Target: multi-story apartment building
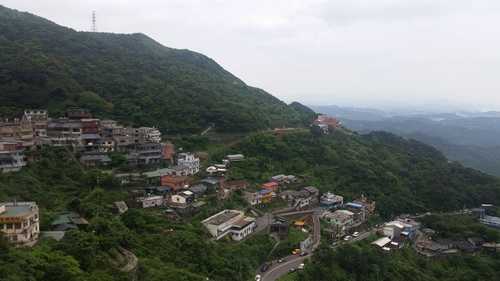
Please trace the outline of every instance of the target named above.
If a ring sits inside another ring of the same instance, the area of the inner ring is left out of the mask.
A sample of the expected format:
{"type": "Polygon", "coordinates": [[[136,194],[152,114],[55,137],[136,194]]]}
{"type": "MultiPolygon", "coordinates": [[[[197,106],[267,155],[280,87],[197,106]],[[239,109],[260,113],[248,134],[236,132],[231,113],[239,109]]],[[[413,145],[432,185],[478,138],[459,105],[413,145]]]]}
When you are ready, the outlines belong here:
{"type": "Polygon", "coordinates": [[[12,243],[16,245],[33,246],[37,241],[40,233],[39,222],[39,212],[37,204],[34,202],[10,202],[6,203],[0,203],[0,232],[12,243]]]}
{"type": "Polygon", "coordinates": [[[191,153],[180,153],[179,155],[178,153],[177,164],[178,166],[186,168],[184,170],[186,171],[187,175],[194,175],[198,173],[200,169],[200,159],[193,154],[191,153]]]}
{"type": "Polygon", "coordinates": [[[34,145],[33,130],[32,125],[30,121],[23,117],[21,120],[17,118],[12,120],[8,120],[0,121],[0,139],[10,141],[20,141],[25,148],[29,148],[34,145]]]}
{"type": "Polygon", "coordinates": [[[19,171],[22,167],[26,166],[25,156],[24,155],[24,150],[23,146],[21,142],[10,142],[0,141],[0,172],[10,172],[19,171]]]}
{"type": "Polygon", "coordinates": [[[51,119],[48,123],[47,135],[50,140],[52,145],[57,146],[78,146],[82,144],[82,122],[79,120],[70,119],[66,118],[58,118],[56,119],[51,119]]]}
{"type": "Polygon", "coordinates": [[[24,113],[25,118],[31,122],[32,127],[33,131],[33,136],[35,137],[35,141],[36,143],[39,138],[43,138],[47,137],[48,115],[48,114],[47,110],[43,110],[37,109],[39,110],[25,110],[24,113]]]}

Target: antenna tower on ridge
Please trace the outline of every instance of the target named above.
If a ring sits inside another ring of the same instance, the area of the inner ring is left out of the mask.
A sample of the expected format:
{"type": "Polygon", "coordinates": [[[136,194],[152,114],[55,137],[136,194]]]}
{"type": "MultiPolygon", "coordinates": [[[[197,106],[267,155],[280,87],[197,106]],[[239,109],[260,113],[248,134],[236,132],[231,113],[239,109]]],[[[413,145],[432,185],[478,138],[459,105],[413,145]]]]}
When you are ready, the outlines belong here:
{"type": "Polygon", "coordinates": [[[96,19],[96,13],[94,10],[92,13],[92,29],[91,31],[93,32],[97,32],[96,19]]]}

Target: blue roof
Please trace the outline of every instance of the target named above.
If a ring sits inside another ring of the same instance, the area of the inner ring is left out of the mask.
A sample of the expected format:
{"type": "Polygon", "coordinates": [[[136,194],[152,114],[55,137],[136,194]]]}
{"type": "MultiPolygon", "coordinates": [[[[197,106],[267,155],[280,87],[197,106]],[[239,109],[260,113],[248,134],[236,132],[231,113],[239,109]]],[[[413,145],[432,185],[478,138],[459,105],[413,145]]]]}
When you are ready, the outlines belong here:
{"type": "Polygon", "coordinates": [[[346,206],[356,208],[363,208],[363,206],[361,204],[349,202],[349,203],[346,204],[346,206]]]}

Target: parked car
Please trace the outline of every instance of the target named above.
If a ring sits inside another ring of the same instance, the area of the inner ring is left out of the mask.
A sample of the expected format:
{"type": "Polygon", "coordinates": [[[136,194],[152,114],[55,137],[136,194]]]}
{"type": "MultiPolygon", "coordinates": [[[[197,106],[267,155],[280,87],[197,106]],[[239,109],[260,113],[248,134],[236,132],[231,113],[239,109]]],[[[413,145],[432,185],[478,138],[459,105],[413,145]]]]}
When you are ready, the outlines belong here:
{"type": "Polygon", "coordinates": [[[292,252],[293,256],[294,255],[300,254],[301,250],[299,249],[294,249],[292,252]]]}
{"type": "Polygon", "coordinates": [[[302,252],[298,255],[303,256],[309,255],[308,254],[308,252],[302,252]]]}
{"type": "Polygon", "coordinates": [[[278,259],[278,263],[282,263],[286,260],[283,259],[278,259]]]}
{"type": "Polygon", "coordinates": [[[298,269],[294,268],[290,268],[289,271],[290,272],[292,273],[296,271],[298,269]]]}
{"type": "Polygon", "coordinates": [[[349,235],[347,236],[345,236],[343,240],[345,241],[349,241],[352,237],[349,235]]]}
{"type": "Polygon", "coordinates": [[[255,281],[261,281],[261,274],[260,276],[259,274],[255,276],[255,281]]]}
{"type": "Polygon", "coordinates": [[[299,270],[303,270],[305,266],[304,262],[303,264],[302,262],[298,267],[297,269],[299,270]]]}
{"type": "Polygon", "coordinates": [[[265,272],[270,268],[271,264],[270,263],[266,263],[262,265],[260,269],[261,272],[265,272]]]}
{"type": "Polygon", "coordinates": [[[360,233],[358,232],[354,232],[352,236],[354,237],[358,237],[360,233]]]}

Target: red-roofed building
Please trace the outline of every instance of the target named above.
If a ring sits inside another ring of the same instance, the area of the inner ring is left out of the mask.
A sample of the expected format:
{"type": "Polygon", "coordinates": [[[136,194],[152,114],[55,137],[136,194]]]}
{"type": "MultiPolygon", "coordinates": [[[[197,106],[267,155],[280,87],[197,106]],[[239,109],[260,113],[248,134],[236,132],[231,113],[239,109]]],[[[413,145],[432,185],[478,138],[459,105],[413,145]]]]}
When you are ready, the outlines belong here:
{"type": "Polygon", "coordinates": [[[271,191],[276,192],[278,191],[279,185],[277,182],[267,182],[269,183],[264,183],[262,186],[263,189],[271,191]]]}
{"type": "Polygon", "coordinates": [[[187,188],[191,182],[191,178],[184,176],[176,176],[164,175],[166,176],[161,176],[160,183],[161,181],[161,186],[168,186],[172,188],[175,191],[183,189],[187,189],[187,188]]]}
{"type": "Polygon", "coordinates": [[[325,115],[321,115],[312,123],[315,125],[326,125],[331,129],[339,128],[341,124],[336,118],[325,115]]]}

